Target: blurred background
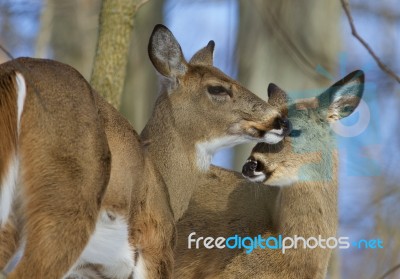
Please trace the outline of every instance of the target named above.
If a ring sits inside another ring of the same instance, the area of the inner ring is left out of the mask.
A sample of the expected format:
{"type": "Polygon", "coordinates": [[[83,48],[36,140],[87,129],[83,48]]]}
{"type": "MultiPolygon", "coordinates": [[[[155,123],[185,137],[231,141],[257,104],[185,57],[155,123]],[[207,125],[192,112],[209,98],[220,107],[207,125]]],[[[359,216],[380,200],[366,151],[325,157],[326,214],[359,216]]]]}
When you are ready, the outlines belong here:
{"type": "MultiPolygon", "coordinates": [[[[384,249],[352,249],[336,251],[330,265],[328,278],[337,279],[381,278],[384,273],[400,264],[400,173],[397,169],[400,165],[400,86],[395,80],[380,70],[371,56],[353,36],[339,0],[305,0],[301,1],[278,0],[150,0],[137,14],[131,46],[121,110],[138,132],[142,130],[150,115],[158,93],[157,77],[147,56],[147,45],[150,34],[155,24],[164,23],[170,28],[180,43],[187,59],[212,39],[216,42],[215,65],[266,100],[268,82],[274,82],[294,96],[316,94],[352,70],[363,69],[366,75],[365,105],[350,117],[334,127],[338,138],[341,164],[339,205],[340,213],[340,236],[348,236],[354,239],[378,238],[383,240],[384,249]],[[361,128],[360,122],[369,124],[361,128]]],[[[0,0],[0,42],[14,57],[27,56],[56,59],[77,68],[89,81],[96,45],[101,0],[0,0]]],[[[379,58],[400,75],[400,6],[398,0],[351,0],[351,7],[356,26],[360,34],[371,46],[379,58]]],[[[214,163],[232,169],[239,170],[249,153],[252,145],[222,151],[215,156],[214,163]]],[[[400,278],[400,270],[396,270],[385,278],[400,278]]],[[[0,50],[0,63],[10,59],[6,54],[0,50]]]]}

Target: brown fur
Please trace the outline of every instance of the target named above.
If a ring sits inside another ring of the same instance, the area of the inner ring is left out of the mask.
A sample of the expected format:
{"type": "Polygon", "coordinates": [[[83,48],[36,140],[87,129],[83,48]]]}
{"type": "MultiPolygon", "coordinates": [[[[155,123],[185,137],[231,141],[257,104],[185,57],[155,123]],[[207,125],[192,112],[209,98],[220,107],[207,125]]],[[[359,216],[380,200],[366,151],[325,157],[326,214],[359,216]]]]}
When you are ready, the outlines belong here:
{"type": "Polygon", "coordinates": [[[1,71],[0,74],[0,141],[0,188],[2,182],[4,178],[5,173],[8,169],[11,157],[16,150],[17,140],[17,99],[15,81],[15,72],[11,71],[1,71]]]}
{"type": "MultiPolygon", "coordinates": [[[[139,249],[146,262],[147,273],[150,278],[171,278],[173,263],[172,256],[173,242],[175,231],[173,216],[169,203],[169,198],[163,181],[159,176],[142,145],[137,134],[129,123],[116,110],[103,100],[100,96],[95,95],[100,114],[104,120],[105,130],[113,159],[110,180],[101,208],[112,215],[116,214],[124,217],[128,221],[129,231],[129,242],[131,246],[139,249]]],[[[101,266],[96,268],[99,274],[103,274],[101,266]]]]}
{"type": "MultiPolygon", "coordinates": [[[[163,77],[161,94],[157,101],[153,114],[140,136],[144,142],[155,165],[162,176],[168,188],[175,220],[179,220],[187,207],[195,187],[193,180],[207,171],[207,163],[204,169],[200,168],[197,163],[198,156],[196,147],[198,143],[219,139],[229,136],[238,136],[244,141],[264,141],[263,136],[269,131],[273,129],[275,121],[281,117],[281,113],[234,80],[227,76],[218,69],[212,66],[214,45],[210,43],[194,55],[188,64],[185,60],[179,45],[166,27],[156,27],[149,44],[149,54],[154,66],[163,77]],[[216,96],[208,93],[208,86],[220,86],[226,89],[229,93],[216,96]],[[165,43],[156,47],[152,43],[162,39],[165,43]],[[168,52],[171,56],[163,57],[168,52]],[[157,35],[156,31],[163,35],[157,35]]],[[[230,145],[238,144],[237,141],[230,145]]]]}
{"type": "MultiPolygon", "coordinates": [[[[4,176],[8,169],[11,157],[16,152],[17,138],[17,103],[16,86],[14,78],[15,76],[15,72],[2,72],[0,78],[0,132],[1,130],[0,136],[0,187],[2,187],[2,183],[4,176]]],[[[0,230],[1,231],[0,238],[0,270],[2,270],[6,265],[16,249],[18,244],[19,238],[14,222],[14,216],[9,216],[10,220],[0,230]]]]}
{"type": "Polygon", "coordinates": [[[8,220],[6,224],[1,228],[0,235],[1,235],[0,240],[0,270],[3,270],[5,268],[19,246],[20,236],[18,232],[18,228],[16,223],[16,219],[14,215],[10,215],[8,220]]]}
{"type": "MultiPolygon", "coordinates": [[[[1,65],[0,70],[2,76],[14,79],[16,69],[24,76],[29,76],[27,83],[27,93],[21,121],[21,130],[18,142],[18,155],[20,159],[21,185],[16,187],[22,199],[15,201],[23,205],[23,216],[15,216],[24,222],[24,236],[26,240],[25,252],[21,261],[14,271],[10,273],[8,278],[42,278],[46,277],[57,278],[64,274],[76,260],[87,242],[94,228],[103,194],[108,181],[110,157],[102,123],[99,118],[90,87],[76,71],[62,64],[46,60],[18,59],[1,65]],[[39,100],[38,95],[34,94],[35,89],[40,92],[40,96],[46,107],[39,100]],[[79,154],[88,154],[84,158],[79,154]]],[[[16,114],[14,106],[5,113],[11,115],[16,114]]],[[[14,128],[10,131],[15,134],[17,122],[13,121],[14,128]]],[[[2,91],[2,102],[5,94],[10,92],[2,91]]]]}
{"type": "MultiPolygon", "coordinates": [[[[10,62],[7,68],[14,63],[30,71],[28,84],[36,87],[46,107],[33,101],[37,96],[28,90],[24,111],[19,145],[22,159],[23,180],[24,190],[20,190],[20,198],[15,202],[24,208],[16,220],[23,223],[24,230],[16,229],[11,218],[1,230],[0,238],[1,268],[4,268],[20,244],[18,240],[22,235],[27,238],[24,257],[7,278],[59,278],[68,271],[81,253],[94,229],[99,210],[106,210],[110,217],[116,214],[124,216],[129,222],[130,244],[134,247],[140,247],[143,257],[151,263],[147,266],[149,278],[169,278],[172,273],[172,250],[175,228],[164,184],[156,172],[152,164],[144,153],[138,136],[129,123],[113,108],[91,89],[84,79],[68,66],[52,61],[25,58],[10,62]],[[67,84],[58,76],[57,83],[46,80],[34,80],[38,72],[49,80],[57,72],[69,79],[67,84]],[[93,148],[104,149],[103,155],[90,153],[93,148]],[[90,102],[86,105],[81,96],[87,91],[90,102]],[[52,84],[53,88],[44,87],[45,82],[52,84]],[[63,114],[63,121],[57,119],[57,114],[63,114]],[[110,152],[113,158],[110,171],[110,152]],[[58,96],[67,91],[69,96],[58,96]],[[49,91],[56,96],[48,97],[49,91]],[[9,234],[16,240],[10,241],[9,234]]],[[[94,268],[98,276],[102,276],[102,266],[88,265],[90,269],[94,268]]]]}
{"type": "MultiPolygon", "coordinates": [[[[228,135],[246,138],[252,136],[254,141],[263,140],[262,136],[274,127],[275,120],[280,117],[279,112],[211,65],[199,63],[191,64],[184,61],[179,45],[175,44],[175,49],[168,48],[162,49],[165,42],[176,42],[172,35],[162,27],[156,27],[149,46],[150,56],[159,72],[167,77],[163,84],[163,91],[158,101],[152,118],[143,133],[144,146],[128,122],[114,109],[95,93],[91,95],[98,111],[98,120],[104,128],[98,130],[105,133],[108,146],[112,156],[111,173],[107,189],[101,202],[101,209],[106,211],[111,220],[117,215],[125,217],[129,224],[129,243],[137,250],[134,257],[136,261],[139,254],[145,259],[148,278],[168,278],[172,276],[173,252],[175,230],[174,221],[180,218],[187,206],[193,190],[190,183],[176,183],[175,168],[181,168],[188,182],[201,172],[195,162],[196,152],[196,143],[220,138],[228,135]],[[216,86],[225,86],[232,96],[213,96],[206,92],[209,85],[216,86]],[[250,131],[238,124],[246,122],[258,123],[263,132],[252,135],[257,127],[252,126],[250,131]],[[178,61],[167,57],[172,54],[179,56],[182,60],[176,65],[167,65],[178,61]],[[166,61],[158,61],[159,55],[154,55],[153,51],[157,51],[166,57],[166,61]],[[175,162],[171,170],[168,162],[175,162]],[[158,38],[160,32],[165,40],[158,38]],[[195,176],[191,176],[190,170],[194,171],[195,176]],[[171,196],[171,207],[169,202],[171,196]]],[[[55,179],[65,184],[76,176],[80,179],[95,180],[96,178],[80,168],[79,160],[87,160],[89,156],[77,156],[81,154],[87,154],[87,150],[81,150],[76,157],[63,155],[56,166],[40,153],[42,141],[51,139],[44,138],[46,127],[39,126],[44,117],[37,117],[48,112],[36,104],[32,105],[27,101],[24,117],[33,110],[31,119],[39,120],[27,122],[30,126],[23,127],[28,133],[24,134],[25,142],[21,142],[29,147],[28,140],[36,146],[33,150],[23,149],[26,161],[24,177],[29,184],[35,184],[48,178],[46,187],[29,188],[29,195],[42,196],[47,188],[57,188],[51,182],[55,179]],[[63,172],[53,173],[60,167],[71,169],[71,173],[63,172]],[[45,164],[41,164],[37,158],[41,159],[45,164]]],[[[31,201],[28,213],[43,208],[43,216],[38,221],[31,221],[33,217],[27,214],[27,227],[37,230],[50,227],[57,229],[56,223],[52,222],[53,212],[67,213],[72,210],[92,205],[92,201],[76,201],[73,197],[83,194],[62,188],[59,195],[46,196],[42,199],[36,198],[31,201]],[[42,203],[48,203],[47,209],[43,207],[42,203]],[[60,196],[66,197],[60,200],[60,196]]],[[[45,270],[40,265],[57,267],[58,273],[50,278],[57,278],[60,274],[64,274],[67,266],[71,267],[72,260],[63,262],[59,269],[54,252],[51,259],[25,256],[10,276],[23,271],[20,265],[27,266],[32,262],[38,266],[41,273],[45,270]]],[[[64,153],[78,143],[77,136],[71,126],[64,130],[60,129],[50,130],[51,136],[61,135],[68,138],[71,144],[61,140],[62,146],[55,139],[43,146],[57,146],[60,153],[64,153]]],[[[75,230],[86,231],[85,237],[93,232],[94,221],[85,223],[71,222],[71,228],[66,224],[62,227],[63,231],[56,234],[58,236],[68,235],[75,238],[79,233],[75,230]]],[[[38,67],[43,63],[54,68],[54,73],[66,71],[66,67],[54,62],[41,62],[28,60],[26,68],[38,67]]],[[[56,247],[62,250],[68,245],[72,251],[81,251],[87,238],[82,238],[76,245],[65,241],[56,247]]],[[[34,246],[39,240],[27,238],[29,251],[37,250],[44,254],[48,245],[34,246]]],[[[105,277],[103,267],[91,263],[87,268],[94,271],[100,276],[105,277]]],[[[198,57],[211,61],[213,47],[208,47],[198,57]]],[[[66,102],[61,101],[57,104],[49,104],[47,109],[53,112],[66,102]]],[[[39,235],[49,241],[57,238],[43,230],[39,235]]],[[[33,270],[33,266],[17,276],[24,279],[33,270]]],[[[79,105],[67,104],[65,111],[80,109],[79,105]]],[[[81,113],[72,115],[66,114],[65,119],[76,115],[75,121],[82,122],[81,113]]],[[[82,78],[73,79],[68,75],[71,84],[82,84],[82,78]]],[[[98,209],[89,216],[95,220],[97,216],[98,209]]],[[[46,94],[41,93],[44,88],[37,88],[46,102],[46,94]]],[[[45,71],[44,75],[47,79],[53,75],[45,71]]],[[[94,162],[86,162],[88,168],[94,166],[94,162]]],[[[54,216],[55,221],[65,216],[54,216]]],[[[81,148],[87,148],[87,144],[80,144],[81,148]]],[[[35,98],[35,94],[30,94],[30,99],[35,98]]],[[[91,122],[85,123],[85,130],[91,122]]],[[[100,196],[92,194],[91,199],[100,196]]],[[[99,173],[97,179],[104,178],[99,173]]],[[[74,214],[70,212],[65,218],[74,214]]]]}
{"type": "MultiPolygon", "coordinates": [[[[334,139],[328,124],[331,113],[325,114],[336,102],[328,106],[308,110],[302,105],[300,110],[296,110],[296,104],[289,106],[289,113],[294,129],[300,129],[301,133],[298,139],[290,137],[275,145],[260,143],[253,150],[250,160],[258,161],[266,178],[264,185],[248,182],[239,174],[213,166],[208,173],[193,180],[196,189],[187,211],[178,225],[178,242],[175,254],[176,278],[255,278],[288,279],[306,278],[319,279],[325,278],[331,251],[327,249],[290,249],[283,254],[280,250],[256,249],[248,255],[242,249],[206,249],[202,247],[198,249],[188,249],[188,235],[196,231],[196,237],[228,237],[236,234],[253,237],[261,234],[264,239],[281,234],[285,236],[299,235],[306,238],[320,235],[325,238],[336,236],[337,220],[337,157],[334,148],[334,139]],[[320,163],[320,167],[306,169],[307,174],[314,174],[313,179],[309,181],[294,180],[287,187],[279,188],[265,185],[276,185],[289,178],[296,179],[300,168],[316,162],[320,163]],[[315,147],[314,152],[309,151],[309,146],[315,147]],[[321,156],[328,153],[332,156],[321,156]]],[[[274,88],[278,95],[270,98],[269,102],[277,106],[286,106],[288,100],[282,96],[282,89],[274,88]]],[[[362,94],[363,76],[356,78],[360,86],[352,93],[359,98],[362,94]]],[[[329,90],[319,97],[330,93],[329,90]]]]}

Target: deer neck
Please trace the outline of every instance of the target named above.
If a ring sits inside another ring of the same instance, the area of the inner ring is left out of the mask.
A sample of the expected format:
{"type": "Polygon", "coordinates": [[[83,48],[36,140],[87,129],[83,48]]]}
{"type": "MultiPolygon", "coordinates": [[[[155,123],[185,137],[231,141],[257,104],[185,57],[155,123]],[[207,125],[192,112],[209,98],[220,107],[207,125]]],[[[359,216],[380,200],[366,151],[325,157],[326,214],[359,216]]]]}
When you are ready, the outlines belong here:
{"type": "MultiPolygon", "coordinates": [[[[153,115],[142,132],[141,137],[151,158],[167,186],[169,194],[171,206],[173,211],[175,220],[179,220],[187,208],[195,187],[195,183],[204,177],[205,171],[200,169],[197,163],[198,151],[195,142],[188,140],[191,135],[183,135],[177,131],[174,118],[169,113],[167,104],[157,104],[153,115]]],[[[211,157],[207,159],[211,160],[211,157]]]]}
{"type": "Polygon", "coordinates": [[[338,191],[337,172],[336,163],[333,172],[333,178],[329,180],[316,182],[298,182],[291,186],[280,189],[276,203],[274,215],[274,230],[279,234],[284,234],[288,236],[298,235],[299,236],[308,237],[321,235],[325,237],[335,236],[337,227],[337,195],[338,191]]]}

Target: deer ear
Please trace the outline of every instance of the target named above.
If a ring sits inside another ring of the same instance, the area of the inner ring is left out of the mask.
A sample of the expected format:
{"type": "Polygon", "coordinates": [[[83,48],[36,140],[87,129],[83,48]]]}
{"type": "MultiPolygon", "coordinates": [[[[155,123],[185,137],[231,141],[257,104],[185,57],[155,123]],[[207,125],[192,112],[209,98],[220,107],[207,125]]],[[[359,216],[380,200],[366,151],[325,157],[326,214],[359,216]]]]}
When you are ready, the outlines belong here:
{"type": "Polygon", "coordinates": [[[208,66],[212,66],[213,64],[213,54],[215,46],[215,43],[212,39],[206,46],[195,53],[191,59],[189,63],[191,64],[208,66]]]}
{"type": "Polygon", "coordinates": [[[267,90],[268,92],[268,103],[275,107],[286,106],[287,106],[289,99],[289,98],[285,91],[284,91],[276,85],[274,83],[270,83],[267,90]]]}
{"type": "Polygon", "coordinates": [[[163,25],[159,24],[155,26],[155,27],[151,35],[148,47],[148,51],[150,59],[158,72],[162,75],[169,78],[175,78],[184,75],[187,71],[187,63],[184,57],[180,46],[170,30],[163,25]]]}
{"type": "Polygon", "coordinates": [[[358,106],[363,94],[364,86],[364,73],[360,69],[349,74],[345,77],[337,82],[333,85],[327,90],[318,97],[320,106],[326,113],[326,120],[329,122],[334,122],[350,115],[358,106]]]}

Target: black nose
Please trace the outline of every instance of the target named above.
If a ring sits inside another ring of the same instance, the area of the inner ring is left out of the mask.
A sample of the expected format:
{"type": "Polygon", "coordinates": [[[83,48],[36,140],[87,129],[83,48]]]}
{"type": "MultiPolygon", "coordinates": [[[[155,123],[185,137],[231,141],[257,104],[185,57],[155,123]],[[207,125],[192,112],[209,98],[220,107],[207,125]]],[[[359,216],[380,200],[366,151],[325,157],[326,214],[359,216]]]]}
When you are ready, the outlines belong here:
{"type": "Polygon", "coordinates": [[[254,176],[254,172],[256,171],[258,163],[256,162],[258,161],[248,160],[243,166],[242,170],[242,174],[247,177],[251,177],[254,176]]]}
{"type": "Polygon", "coordinates": [[[278,117],[275,123],[275,128],[278,129],[282,129],[284,134],[287,135],[291,132],[292,128],[291,122],[290,122],[288,118],[284,117],[280,117],[279,119],[278,117]]]}

